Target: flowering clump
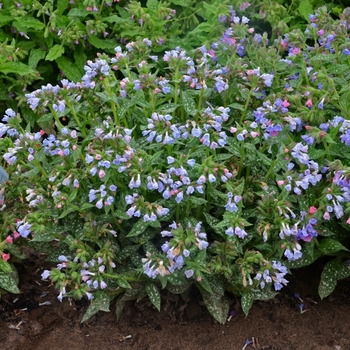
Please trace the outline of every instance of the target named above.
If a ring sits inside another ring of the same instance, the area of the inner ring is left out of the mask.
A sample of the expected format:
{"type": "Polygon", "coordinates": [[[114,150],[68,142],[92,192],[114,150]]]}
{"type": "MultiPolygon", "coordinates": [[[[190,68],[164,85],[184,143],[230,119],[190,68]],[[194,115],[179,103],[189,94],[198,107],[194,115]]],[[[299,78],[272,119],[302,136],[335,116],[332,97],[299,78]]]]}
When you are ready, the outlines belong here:
{"type": "MultiPolygon", "coordinates": [[[[339,225],[348,232],[350,205],[349,147],[350,143],[346,86],[350,76],[347,72],[350,63],[347,52],[349,23],[344,19],[324,25],[331,18],[323,8],[315,14],[305,33],[296,31],[277,39],[269,46],[265,38],[248,27],[249,18],[238,16],[230,6],[226,14],[219,17],[220,24],[230,23],[230,27],[216,41],[190,52],[178,47],[161,54],[152,51],[153,42],[146,38],[116,48],[113,57],[101,53],[95,61],[87,61],[82,81],[74,83],[65,79],[57,86],[48,85],[27,94],[28,106],[43,117],[38,120],[41,130],[37,132],[22,128],[20,116],[8,108],[0,127],[1,143],[11,180],[1,185],[1,192],[6,194],[5,203],[16,203],[14,213],[6,219],[10,230],[1,246],[2,260],[6,263],[13,239],[47,242],[51,249],[50,259],[59,262],[55,269],[43,272],[43,279],[49,278],[59,291],[59,300],[68,295],[77,298],[87,296],[94,303],[109,302],[111,295],[122,294],[117,302],[118,308],[130,297],[140,298],[148,295],[156,307],[160,308],[160,287],[180,294],[196,285],[212,313],[222,323],[228,312],[228,301],[224,295],[225,290],[241,295],[243,311],[247,314],[253,300],[270,298],[288,283],[288,274],[291,268],[307,265],[326,254],[346,256],[347,247],[339,234],[339,225]]],[[[346,260],[336,259],[338,278],[349,276],[346,260]]],[[[328,295],[333,287],[321,281],[321,297],[328,295]]],[[[8,209],[2,206],[4,217],[8,209]]]]}

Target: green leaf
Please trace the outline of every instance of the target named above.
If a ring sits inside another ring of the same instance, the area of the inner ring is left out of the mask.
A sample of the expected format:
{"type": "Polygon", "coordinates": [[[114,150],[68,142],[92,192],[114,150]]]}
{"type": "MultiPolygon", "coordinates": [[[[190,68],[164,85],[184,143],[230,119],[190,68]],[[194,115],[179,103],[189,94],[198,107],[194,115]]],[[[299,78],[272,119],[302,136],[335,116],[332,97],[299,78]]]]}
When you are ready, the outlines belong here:
{"type": "Polygon", "coordinates": [[[208,201],[203,198],[201,198],[190,196],[189,199],[189,201],[193,204],[197,206],[205,205],[207,202],[208,201]]]}
{"type": "Polygon", "coordinates": [[[165,114],[169,114],[175,111],[179,106],[179,104],[170,103],[166,103],[159,106],[159,108],[157,110],[158,113],[165,114]]]}
{"type": "Polygon", "coordinates": [[[217,155],[216,154],[213,158],[213,161],[218,162],[227,160],[233,158],[233,155],[229,153],[222,153],[217,155]]]}
{"type": "Polygon", "coordinates": [[[25,33],[29,28],[33,29],[37,31],[41,31],[46,26],[41,21],[32,17],[26,16],[28,17],[22,17],[19,19],[18,17],[13,23],[14,27],[20,31],[24,31],[25,33]]]}
{"type": "Polygon", "coordinates": [[[328,68],[327,69],[327,73],[334,74],[341,74],[348,70],[349,68],[350,67],[346,64],[333,64],[328,68]]]}
{"type": "Polygon", "coordinates": [[[315,11],[313,11],[313,7],[311,3],[307,0],[304,0],[300,1],[298,10],[299,10],[300,15],[305,18],[310,23],[309,14],[311,14],[315,11]]]}
{"type": "Polygon", "coordinates": [[[134,97],[135,104],[144,108],[149,108],[151,106],[149,102],[147,102],[145,98],[143,97],[145,96],[136,96],[138,97],[134,97]]]}
{"type": "Polygon", "coordinates": [[[90,203],[84,203],[81,207],[80,205],[79,211],[80,213],[85,212],[85,211],[94,207],[94,205],[90,203]]]}
{"type": "Polygon", "coordinates": [[[99,291],[95,293],[94,292],[94,297],[91,302],[81,322],[82,323],[88,320],[89,319],[99,311],[102,311],[109,312],[110,298],[105,292],[99,291]]]}
{"type": "MultiPolygon", "coordinates": [[[[61,260],[57,259],[59,258],[59,256],[63,255],[67,257],[67,259],[72,260],[74,259],[74,257],[71,253],[67,244],[62,244],[58,247],[52,248],[52,245],[50,245],[51,253],[45,261],[57,263],[61,260]]],[[[41,246],[35,245],[36,241],[34,244],[34,248],[39,251],[42,252],[47,252],[47,248],[46,247],[44,251],[41,246]]],[[[31,243],[33,242],[32,240],[31,243]]]]}
{"type": "Polygon", "coordinates": [[[88,37],[88,42],[89,40],[90,44],[99,49],[103,49],[110,52],[114,52],[114,49],[117,45],[115,41],[113,40],[106,40],[108,39],[102,40],[93,35],[92,35],[88,37]]]}
{"type": "Polygon", "coordinates": [[[73,10],[72,8],[68,14],[68,17],[85,17],[90,14],[89,12],[84,9],[74,8],[73,10]]]}
{"type": "Polygon", "coordinates": [[[10,273],[12,272],[12,268],[10,264],[11,263],[6,262],[2,259],[0,259],[0,271],[4,272],[5,273],[10,273]]]}
{"type": "Polygon", "coordinates": [[[253,289],[250,291],[251,297],[252,295],[253,300],[269,300],[274,298],[278,293],[279,292],[274,292],[270,290],[266,289],[266,290],[257,289],[253,289]]]}
{"type": "Polygon", "coordinates": [[[15,279],[8,273],[0,271],[0,288],[1,288],[11,293],[15,294],[19,294],[20,292],[17,286],[17,283],[15,279]]]}
{"type": "Polygon", "coordinates": [[[308,152],[308,153],[310,157],[310,159],[314,160],[318,159],[322,157],[326,154],[325,150],[310,149],[308,152]]]}
{"type": "Polygon", "coordinates": [[[338,272],[341,268],[341,266],[340,262],[336,259],[326,263],[323,270],[318,290],[318,292],[321,298],[322,299],[330,295],[336,286],[337,282],[337,278],[338,272]]]}
{"type": "Polygon", "coordinates": [[[122,311],[125,305],[125,302],[129,299],[124,295],[123,295],[117,300],[116,305],[116,316],[117,322],[119,322],[122,311]]]}
{"type": "Polygon", "coordinates": [[[69,0],[59,0],[61,1],[57,1],[57,6],[58,14],[62,15],[65,10],[67,10],[69,2],[69,0]]]}
{"type": "Polygon", "coordinates": [[[80,81],[83,75],[79,69],[75,64],[65,57],[61,56],[56,59],[57,64],[60,70],[62,70],[66,77],[71,81],[76,82],[80,81]]]}
{"type": "Polygon", "coordinates": [[[76,67],[78,68],[81,74],[81,76],[84,75],[85,71],[84,70],[84,66],[87,60],[87,58],[86,54],[79,48],[74,51],[74,59],[76,67]]]}
{"type": "Polygon", "coordinates": [[[32,49],[30,52],[30,54],[28,60],[28,65],[33,69],[35,69],[39,61],[45,58],[47,52],[40,48],[38,49],[32,49]]]}
{"type": "Polygon", "coordinates": [[[348,251],[348,249],[339,242],[338,241],[331,238],[324,238],[320,243],[318,247],[324,254],[330,254],[338,252],[341,250],[345,250],[348,251]]]}
{"type": "Polygon", "coordinates": [[[175,286],[181,286],[186,284],[189,282],[185,275],[183,271],[181,272],[178,270],[177,269],[174,273],[167,275],[166,274],[168,282],[175,286]]]}
{"type": "Polygon", "coordinates": [[[204,212],[203,214],[209,226],[213,228],[214,230],[214,228],[220,221],[220,220],[214,217],[209,214],[204,212]]]}
{"type": "Polygon", "coordinates": [[[192,1],[193,0],[170,0],[170,2],[176,5],[184,7],[189,7],[191,5],[192,1]]]}
{"type": "Polygon", "coordinates": [[[148,0],[146,5],[148,9],[156,11],[157,10],[159,5],[159,1],[157,0],[148,0]]]}
{"type": "Polygon", "coordinates": [[[303,254],[301,258],[297,260],[293,261],[285,261],[284,263],[286,267],[290,269],[293,268],[298,268],[310,265],[311,264],[315,261],[318,260],[316,259],[322,255],[322,254],[318,252],[317,254],[316,252],[312,255],[308,252],[303,250],[302,253],[303,254]]]}
{"type": "Polygon", "coordinates": [[[119,277],[117,280],[117,284],[121,287],[126,289],[131,288],[130,284],[122,277],[119,277]]]}
{"type": "Polygon", "coordinates": [[[310,63],[319,62],[331,62],[335,60],[335,55],[331,54],[320,54],[316,55],[310,59],[309,60],[310,63]]]}
{"type": "Polygon", "coordinates": [[[156,285],[152,283],[153,284],[147,284],[146,287],[146,292],[150,300],[155,307],[160,311],[161,305],[161,298],[160,293],[156,285]]]}
{"type": "Polygon", "coordinates": [[[55,60],[59,57],[62,56],[65,50],[63,46],[57,44],[50,48],[50,49],[46,57],[47,62],[48,61],[52,61],[55,60]]]}
{"type": "Polygon", "coordinates": [[[7,15],[0,15],[0,27],[7,23],[12,22],[14,18],[14,17],[7,15]]]}
{"type": "Polygon", "coordinates": [[[30,67],[20,62],[7,62],[0,65],[0,72],[4,73],[6,75],[10,73],[13,73],[23,76],[34,73],[35,71],[30,67]]]}
{"type": "Polygon", "coordinates": [[[209,33],[213,28],[213,24],[206,22],[202,22],[204,23],[201,23],[193,30],[189,33],[191,35],[200,33],[200,34],[204,32],[209,33]]]}
{"type": "Polygon", "coordinates": [[[117,255],[118,260],[121,261],[132,255],[137,252],[140,246],[141,245],[128,245],[130,246],[125,246],[117,255]]]}
{"type": "Polygon", "coordinates": [[[348,260],[347,260],[345,261],[344,261],[338,271],[337,278],[337,280],[343,279],[349,277],[350,275],[350,266],[348,262],[348,260]]]}
{"type": "Polygon", "coordinates": [[[212,289],[208,280],[208,279],[203,276],[202,276],[200,281],[196,282],[196,285],[199,286],[199,287],[201,291],[203,290],[209,293],[213,293],[212,289]]]}
{"type": "Polygon", "coordinates": [[[25,253],[20,251],[19,246],[12,244],[8,244],[6,248],[11,254],[11,255],[15,256],[20,259],[23,260],[28,258],[26,254],[25,253]]]}
{"type": "Polygon", "coordinates": [[[50,242],[57,238],[57,234],[52,232],[53,231],[46,231],[45,233],[41,234],[34,234],[34,236],[31,241],[34,242],[50,242]]]}
{"type": "Polygon", "coordinates": [[[244,111],[245,108],[243,107],[245,106],[237,103],[233,103],[227,106],[234,108],[232,109],[237,109],[243,111],[244,111]]]}
{"type": "Polygon", "coordinates": [[[140,235],[144,232],[149,225],[149,222],[144,222],[142,217],[132,228],[131,230],[126,237],[132,237],[140,235]]]}
{"type": "Polygon", "coordinates": [[[166,287],[172,294],[181,294],[185,292],[192,284],[192,282],[187,282],[189,283],[186,283],[178,285],[174,285],[170,283],[167,284],[166,287]]]}
{"type": "Polygon", "coordinates": [[[253,298],[252,294],[248,291],[243,294],[241,298],[241,305],[242,309],[246,316],[248,316],[249,312],[250,309],[253,303],[253,298]]]}
{"type": "Polygon", "coordinates": [[[128,22],[129,22],[129,20],[124,18],[122,18],[117,15],[112,15],[114,16],[105,17],[107,18],[102,18],[102,22],[103,21],[111,23],[122,24],[128,22]]]}
{"type": "Polygon", "coordinates": [[[229,310],[229,303],[227,298],[218,294],[214,293],[210,293],[201,291],[204,303],[210,313],[219,323],[223,324],[226,322],[229,310]]]}
{"type": "Polygon", "coordinates": [[[197,114],[197,108],[193,98],[191,96],[188,92],[184,91],[182,93],[182,104],[187,114],[194,116],[197,114]]]}

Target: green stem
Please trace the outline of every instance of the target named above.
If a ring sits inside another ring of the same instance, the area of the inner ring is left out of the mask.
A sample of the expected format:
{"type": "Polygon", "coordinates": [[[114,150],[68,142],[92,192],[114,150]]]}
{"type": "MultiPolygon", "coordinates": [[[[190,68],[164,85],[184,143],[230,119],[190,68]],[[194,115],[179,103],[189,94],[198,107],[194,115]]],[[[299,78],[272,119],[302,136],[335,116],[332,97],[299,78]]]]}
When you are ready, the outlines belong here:
{"type": "Polygon", "coordinates": [[[244,142],[243,140],[240,148],[240,153],[241,157],[239,163],[238,178],[241,176],[243,168],[245,152],[244,149],[244,142]]]}
{"type": "MultiPolygon", "coordinates": [[[[179,67],[176,67],[175,76],[175,82],[174,95],[175,93],[174,98],[174,104],[177,104],[178,96],[178,88],[179,84],[178,79],[179,67]]],[[[173,117],[175,117],[175,115],[176,111],[173,112],[173,117]]]]}
{"type": "Polygon", "coordinates": [[[58,116],[56,112],[52,107],[53,106],[49,106],[49,108],[51,112],[52,113],[56,123],[59,130],[60,132],[63,127],[64,127],[60,121],[58,116]]]}
{"type": "Polygon", "coordinates": [[[38,160],[34,159],[33,162],[38,169],[39,169],[43,176],[47,178],[48,176],[46,172],[41,165],[38,160]]]}
{"type": "Polygon", "coordinates": [[[73,115],[75,120],[79,127],[79,128],[85,138],[87,136],[86,132],[83,129],[81,125],[81,123],[78,116],[75,111],[74,106],[69,102],[67,102],[67,105],[70,109],[73,115]]]}
{"type": "Polygon", "coordinates": [[[102,14],[102,12],[104,4],[105,1],[103,0],[101,1],[101,5],[100,8],[99,13],[102,14]]]}
{"type": "Polygon", "coordinates": [[[103,81],[103,84],[106,90],[110,100],[110,104],[112,109],[113,114],[116,127],[117,126],[121,126],[119,125],[119,121],[118,114],[117,113],[115,104],[112,99],[112,96],[109,84],[108,85],[108,80],[106,77],[103,81]]]}
{"type": "Polygon", "coordinates": [[[273,163],[271,165],[264,179],[264,182],[268,182],[266,181],[270,178],[269,177],[274,170],[275,167],[278,161],[285,155],[282,150],[279,156],[277,156],[273,163]]]}
{"type": "Polygon", "coordinates": [[[152,113],[156,112],[155,111],[155,96],[154,91],[151,91],[150,89],[151,99],[152,113]]]}
{"type": "Polygon", "coordinates": [[[202,87],[201,91],[197,107],[197,112],[195,120],[197,124],[198,120],[198,119],[200,115],[200,111],[202,107],[203,97],[204,93],[204,89],[202,87]]]}
{"type": "MultiPolygon", "coordinates": [[[[119,279],[121,277],[117,274],[115,274],[103,273],[104,276],[115,279],[119,279]]],[[[123,276],[123,280],[124,279],[128,281],[140,281],[140,278],[138,278],[127,276],[123,276]]]]}
{"type": "Polygon", "coordinates": [[[324,140],[326,139],[323,139],[323,144],[326,152],[327,160],[329,160],[330,162],[331,158],[330,153],[329,153],[331,146],[331,144],[326,144],[328,143],[324,140]]]}
{"type": "Polygon", "coordinates": [[[244,110],[240,119],[240,124],[242,124],[244,120],[245,115],[247,111],[251,98],[253,92],[256,86],[256,84],[253,84],[249,92],[244,108],[244,110]]]}

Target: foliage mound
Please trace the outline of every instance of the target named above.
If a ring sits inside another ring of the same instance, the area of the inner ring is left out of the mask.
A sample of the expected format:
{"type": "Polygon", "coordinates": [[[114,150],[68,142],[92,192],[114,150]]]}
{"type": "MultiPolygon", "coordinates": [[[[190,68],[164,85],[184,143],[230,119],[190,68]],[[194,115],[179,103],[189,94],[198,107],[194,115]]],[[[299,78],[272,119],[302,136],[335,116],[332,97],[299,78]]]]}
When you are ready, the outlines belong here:
{"type": "Polygon", "coordinates": [[[321,298],[330,295],[339,279],[349,276],[349,204],[350,200],[349,159],[350,152],[349,95],[350,60],[349,19],[344,15],[334,21],[324,7],[309,17],[311,22],[304,32],[295,30],[269,44],[266,36],[254,33],[246,16],[238,16],[232,7],[228,7],[228,16],[218,19],[227,28],[219,39],[189,52],[179,47],[157,55],[159,45],[146,38],[128,43],[125,49],[116,46],[114,55],[102,54],[86,63],[81,81],[75,83],[64,78],[58,86],[49,84],[25,95],[41,129],[35,133],[29,124],[23,129],[21,116],[9,108],[0,126],[0,145],[10,178],[2,184],[1,233],[0,287],[11,292],[17,293],[15,270],[10,258],[24,259],[19,247],[26,244],[48,255],[48,261],[58,262],[57,267],[43,272],[42,278],[51,280],[59,291],[58,299],[88,297],[92,302],[83,321],[100,310],[108,311],[111,299],[117,296],[116,313],[119,318],[125,301],[148,296],[157,309],[161,307],[161,288],[188,298],[192,286],[198,288],[209,311],[219,322],[224,323],[228,315],[230,292],[241,296],[242,309],[247,315],[253,301],[272,298],[288,281],[286,277],[290,269],[307,265],[326,255],[334,258],[326,263],[319,288],[321,298]]]}

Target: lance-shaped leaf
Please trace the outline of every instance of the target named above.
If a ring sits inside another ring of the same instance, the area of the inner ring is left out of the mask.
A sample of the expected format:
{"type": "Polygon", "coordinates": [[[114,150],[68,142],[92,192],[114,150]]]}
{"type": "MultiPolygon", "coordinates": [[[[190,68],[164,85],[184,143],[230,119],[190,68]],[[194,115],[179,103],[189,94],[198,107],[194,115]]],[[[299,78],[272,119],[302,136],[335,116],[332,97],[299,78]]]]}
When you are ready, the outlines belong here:
{"type": "Polygon", "coordinates": [[[81,322],[82,323],[88,320],[89,319],[99,311],[102,311],[109,312],[110,298],[105,292],[100,291],[95,293],[94,292],[94,297],[91,302],[81,322]]]}

